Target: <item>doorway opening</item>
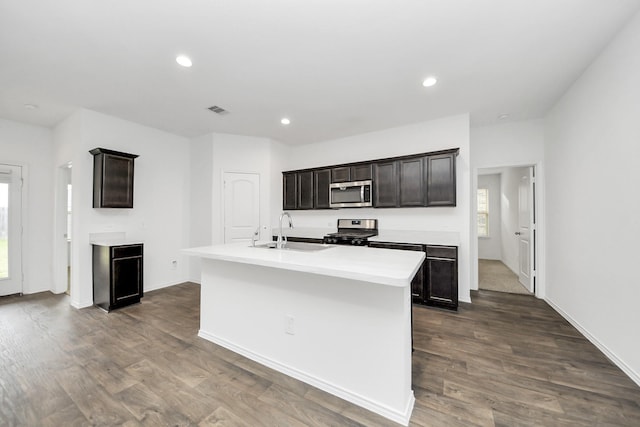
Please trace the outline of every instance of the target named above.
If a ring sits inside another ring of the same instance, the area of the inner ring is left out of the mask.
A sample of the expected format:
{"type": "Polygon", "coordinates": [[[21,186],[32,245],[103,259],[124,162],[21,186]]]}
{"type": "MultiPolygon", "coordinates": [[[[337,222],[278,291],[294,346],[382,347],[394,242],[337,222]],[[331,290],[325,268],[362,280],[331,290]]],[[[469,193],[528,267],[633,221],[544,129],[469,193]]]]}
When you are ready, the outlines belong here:
{"type": "Polygon", "coordinates": [[[23,288],[22,255],[22,188],[23,182],[21,166],[0,164],[0,296],[22,294],[23,288]]]}
{"type": "Polygon", "coordinates": [[[69,162],[66,175],[67,182],[66,187],[66,232],[64,236],[66,240],[66,269],[67,277],[65,294],[70,295],[71,285],[71,252],[72,230],[72,191],[71,174],[72,166],[69,162]]]}
{"type": "Polygon", "coordinates": [[[536,242],[535,165],[479,169],[477,178],[478,246],[478,288],[502,292],[532,295],[536,293],[536,242]]]}
{"type": "Polygon", "coordinates": [[[73,240],[72,227],[73,223],[72,200],[72,165],[70,161],[59,166],[57,170],[56,183],[55,208],[55,226],[54,249],[54,293],[65,293],[71,296],[72,288],[72,246],[73,240]]]}

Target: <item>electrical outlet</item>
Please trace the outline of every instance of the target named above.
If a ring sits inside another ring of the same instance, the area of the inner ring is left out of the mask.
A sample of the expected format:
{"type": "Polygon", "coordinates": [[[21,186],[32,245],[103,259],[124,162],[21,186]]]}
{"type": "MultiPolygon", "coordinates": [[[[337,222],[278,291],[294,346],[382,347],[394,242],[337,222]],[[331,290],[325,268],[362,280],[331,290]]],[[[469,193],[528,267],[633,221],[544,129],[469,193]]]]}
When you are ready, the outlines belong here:
{"type": "Polygon", "coordinates": [[[285,333],[292,335],[296,334],[295,333],[294,328],[294,317],[291,315],[286,315],[285,318],[285,333]]]}
{"type": "Polygon", "coordinates": [[[171,268],[172,270],[176,270],[177,268],[177,260],[172,260],[171,263],[171,268]]]}

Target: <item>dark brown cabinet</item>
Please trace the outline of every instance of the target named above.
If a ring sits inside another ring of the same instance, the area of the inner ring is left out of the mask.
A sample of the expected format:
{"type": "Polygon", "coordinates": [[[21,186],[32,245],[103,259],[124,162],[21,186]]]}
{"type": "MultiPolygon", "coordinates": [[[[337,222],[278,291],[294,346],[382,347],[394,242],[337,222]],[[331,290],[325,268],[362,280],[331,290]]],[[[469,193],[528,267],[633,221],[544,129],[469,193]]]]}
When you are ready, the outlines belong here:
{"type": "Polygon", "coordinates": [[[321,170],[314,171],[314,209],[330,209],[329,188],[331,180],[331,169],[323,169],[321,170]]]}
{"type": "Polygon", "coordinates": [[[411,285],[412,299],[413,303],[432,306],[454,310],[458,308],[458,285],[457,246],[443,246],[388,242],[369,242],[369,247],[421,251],[426,252],[426,259],[412,281],[411,285]]]}
{"type": "Polygon", "coordinates": [[[336,183],[354,181],[372,180],[372,163],[367,163],[365,164],[360,164],[351,166],[335,167],[331,169],[331,182],[336,183]]]}
{"type": "Polygon", "coordinates": [[[399,203],[400,207],[405,207],[424,206],[425,200],[423,165],[424,163],[422,158],[415,158],[413,159],[405,159],[399,161],[399,203]]]}
{"type": "Polygon", "coordinates": [[[284,210],[305,209],[329,209],[329,183],[372,180],[373,208],[435,207],[456,206],[456,158],[460,149],[447,150],[347,164],[301,170],[283,172],[283,206],[284,210]]]}
{"type": "Polygon", "coordinates": [[[283,175],[283,210],[292,210],[297,209],[297,174],[294,172],[284,172],[283,175]]]}
{"type": "Polygon", "coordinates": [[[339,167],[331,169],[331,183],[335,183],[346,182],[351,181],[350,172],[350,167],[346,166],[347,167],[339,167]]]}
{"type": "Polygon", "coordinates": [[[314,175],[313,171],[307,171],[305,172],[301,172],[297,174],[297,192],[296,209],[314,209],[314,175]]]}
{"type": "Polygon", "coordinates": [[[425,304],[440,307],[457,310],[458,302],[458,288],[457,247],[451,246],[428,246],[426,248],[427,253],[425,263],[425,283],[426,285],[424,298],[425,304]]]}
{"type": "MultiPolygon", "coordinates": [[[[422,303],[424,296],[424,262],[423,264],[416,273],[411,283],[412,301],[418,303],[422,303]]],[[[424,246],[420,244],[392,243],[380,242],[370,242],[368,247],[405,250],[424,252],[424,246]]]]}
{"type": "Polygon", "coordinates": [[[93,198],[93,208],[133,208],[134,172],[134,159],[138,157],[137,155],[119,152],[102,148],[96,148],[89,151],[94,157],[93,198]]]}
{"type": "MultiPolygon", "coordinates": [[[[314,184],[316,180],[315,177],[315,171],[311,170],[297,172],[283,172],[283,210],[293,210],[312,209],[316,208],[315,203],[317,188],[314,184]]],[[[328,182],[326,198],[328,208],[328,182]]]]}
{"type": "Polygon", "coordinates": [[[138,303],[143,296],[143,244],[108,246],[93,244],[93,296],[95,305],[107,311],[138,303]]]}
{"type": "Polygon", "coordinates": [[[447,154],[432,155],[425,157],[426,167],[426,206],[456,206],[456,178],[455,157],[455,153],[445,153],[447,154]]]}
{"type": "Polygon", "coordinates": [[[398,180],[397,161],[387,161],[373,164],[373,206],[378,208],[391,207],[398,207],[398,180]]]}

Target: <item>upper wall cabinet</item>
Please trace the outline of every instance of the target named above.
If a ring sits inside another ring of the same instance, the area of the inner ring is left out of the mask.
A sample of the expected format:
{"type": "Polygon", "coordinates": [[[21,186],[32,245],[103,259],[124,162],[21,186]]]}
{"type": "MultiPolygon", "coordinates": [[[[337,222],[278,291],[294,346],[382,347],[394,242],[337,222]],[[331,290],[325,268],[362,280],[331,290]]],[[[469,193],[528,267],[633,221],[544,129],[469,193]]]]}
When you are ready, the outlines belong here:
{"type": "Polygon", "coordinates": [[[329,183],[372,180],[373,206],[377,208],[422,207],[449,207],[456,206],[456,158],[460,149],[453,149],[349,164],[302,170],[283,172],[283,209],[329,209],[329,183]]]}
{"type": "Polygon", "coordinates": [[[425,159],[426,166],[425,166],[427,178],[426,181],[426,206],[456,206],[456,170],[455,153],[442,154],[427,156],[425,159]]]}
{"type": "Polygon", "coordinates": [[[335,167],[331,169],[331,183],[336,183],[354,181],[372,180],[372,165],[370,162],[365,164],[360,164],[348,166],[335,167]]]}
{"type": "Polygon", "coordinates": [[[373,206],[378,208],[389,207],[398,207],[398,184],[397,161],[386,161],[384,162],[379,162],[373,165],[373,206]]]}
{"type": "Polygon", "coordinates": [[[283,210],[293,210],[297,209],[297,173],[293,172],[287,172],[283,174],[283,210]]]}
{"type": "Polygon", "coordinates": [[[94,157],[94,165],[93,208],[133,208],[134,170],[134,160],[138,155],[114,151],[102,148],[96,148],[89,151],[94,157]]]}
{"type": "Polygon", "coordinates": [[[314,209],[314,175],[313,171],[307,171],[305,172],[301,172],[297,174],[297,209],[314,209]]]}
{"type": "Polygon", "coordinates": [[[331,169],[323,169],[314,171],[314,209],[330,209],[329,188],[331,180],[331,169]]]}
{"type": "Polygon", "coordinates": [[[401,207],[425,206],[424,176],[423,169],[423,158],[412,158],[398,161],[399,167],[399,202],[401,207]]]}

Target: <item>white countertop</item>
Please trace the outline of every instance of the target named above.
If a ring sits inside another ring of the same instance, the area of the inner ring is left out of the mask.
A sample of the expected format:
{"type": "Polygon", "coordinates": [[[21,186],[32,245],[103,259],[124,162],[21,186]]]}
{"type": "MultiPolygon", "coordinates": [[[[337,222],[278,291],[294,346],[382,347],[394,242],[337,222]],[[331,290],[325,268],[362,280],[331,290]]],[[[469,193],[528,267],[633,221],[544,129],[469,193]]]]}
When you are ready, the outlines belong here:
{"type": "MultiPolygon", "coordinates": [[[[369,238],[370,241],[401,243],[411,243],[431,245],[435,245],[460,246],[459,232],[445,231],[391,230],[383,229],[379,229],[379,235],[369,238]]],[[[338,231],[334,228],[313,228],[309,227],[305,228],[293,228],[283,227],[283,234],[292,237],[322,239],[325,235],[338,231]]],[[[278,227],[272,227],[272,235],[278,235],[278,227]]]]}
{"type": "MultiPolygon", "coordinates": [[[[287,227],[283,227],[283,235],[294,237],[303,238],[322,239],[326,235],[330,233],[334,233],[337,231],[335,228],[307,227],[297,227],[291,228],[287,227]]],[[[272,235],[278,235],[280,229],[276,226],[277,227],[272,227],[272,235]]]]}
{"type": "Polygon", "coordinates": [[[402,243],[412,243],[430,245],[460,246],[460,238],[458,232],[438,231],[424,231],[402,230],[379,230],[379,234],[368,239],[368,241],[402,243]]]}
{"type": "Polygon", "coordinates": [[[425,254],[420,252],[334,245],[328,245],[326,250],[310,252],[261,248],[252,247],[246,242],[193,248],[181,250],[184,254],[210,259],[250,264],[322,275],[338,277],[399,287],[409,286],[415,274],[423,262],[425,254]]]}
{"type": "Polygon", "coordinates": [[[93,245],[113,247],[111,246],[125,246],[130,245],[143,244],[144,242],[140,240],[115,239],[114,239],[97,239],[89,242],[93,245]]]}

